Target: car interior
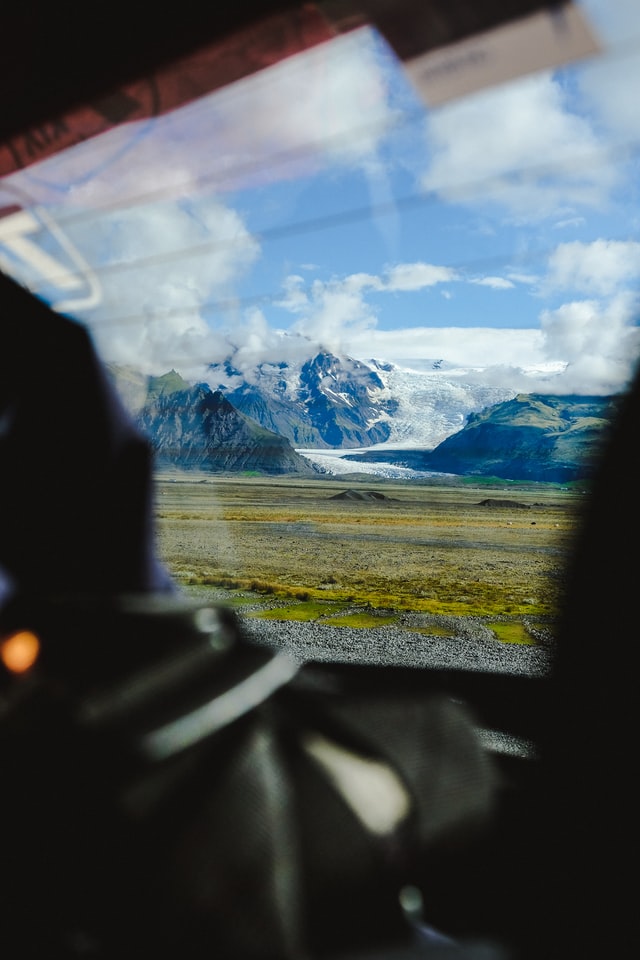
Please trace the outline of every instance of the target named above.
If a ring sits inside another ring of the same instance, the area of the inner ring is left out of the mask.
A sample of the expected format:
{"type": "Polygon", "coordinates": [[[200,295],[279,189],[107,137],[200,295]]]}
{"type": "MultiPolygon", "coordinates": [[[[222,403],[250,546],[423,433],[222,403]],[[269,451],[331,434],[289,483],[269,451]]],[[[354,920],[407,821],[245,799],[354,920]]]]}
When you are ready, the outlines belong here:
{"type": "MultiPolygon", "coordinates": [[[[84,328],[99,286],[83,250],[56,233],[51,208],[89,232],[94,214],[131,207],[144,223],[147,200],[174,190],[189,204],[179,173],[190,152],[196,184],[277,181],[279,164],[312,165],[316,158],[303,143],[268,142],[278,117],[263,117],[257,148],[247,137],[244,164],[231,168],[202,135],[169,152],[167,177],[140,179],[129,133],[164,117],[180,137],[179,111],[197,112],[213,91],[232,98],[247,80],[267,84],[271,66],[372,26],[436,104],[498,79],[452,59],[430,75],[423,58],[536,17],[560,17],[575,6],[554,0],[345,0],[237,2],[229,5],[123,3],[91,8],[77,0],[15,4],[3,14],[3,110],[0,114],[0,489],[0,747],[3,836],[0,949],[6,958],[137,960],[159,956],[240,960],[397,960],[451,956],[453,960],[561,960],[631,956],[635,940],[634,856],[637,836],[633,643],[637,583],[639,379],[626,391],[600,460],[566,574],[553,668],[546,675],[323,662],[300,663],[249,642],[228,609],[186,602],[157,558],[153,536],[154,459],[102,365],[100,329],[84,328]],[[19,235],[25,271],[14,271],[1,242],[19,235]],[[30,239],[45,226],[53,243],[39,258],[30,239]],[[102,189],[91,199],[91,176],[106,169],[102,189]],[[15,174],[31,171],[32,197],[15,174]],[[75,207],[69,176],[88,207],[75,207]],[[123,172],[117,184],[109,179],[109,164],[123,172]]],[[[588,31],[569,55],[536,48],[503,68],[513,74],[548,68],[557,56],[593,57],[599,48],[588,31]]],[[[137,304],[123,296],[105,315],[109,334],[128,323],[137,304]]]]}

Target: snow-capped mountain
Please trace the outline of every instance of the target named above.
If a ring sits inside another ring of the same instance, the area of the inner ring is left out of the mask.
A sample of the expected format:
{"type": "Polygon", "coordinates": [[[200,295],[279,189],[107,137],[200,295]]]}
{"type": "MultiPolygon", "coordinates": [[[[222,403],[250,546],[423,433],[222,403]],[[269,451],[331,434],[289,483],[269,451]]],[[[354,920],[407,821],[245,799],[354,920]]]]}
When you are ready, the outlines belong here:
{"type": "Polygon", "coordinates": [[[237,409],[258,421],[262,426],[287,438],[296,448],[353,448],[379,445],[432,448],[462,427],[469,414],[515,396],[516,390],[484,384],[476,377],[465,380],[463,373],[440,360],[430,361],[427,369],[417,369],[377,360],[361,361],[320,351],[315,357],[300,363],[261,363],[250,369],[239,370],[231,360],[210,366],[207,379],[212,389],[221,391],[237,409]]]}
{"type": "Polygon", "coordinates": [[[322,352],[300,363],[261,363],[250,369],[238,370],[231,360],[210,366],[207,379],[212,389],[221,391],[238,410],[254,419],[264,427],[286,437],[294,446],[327,448],[368,446],[388,440],[397,405],[378,373],[369,366],[351,358],[322,352]]]}
{"type": "MultiPolygon", "coordinates": [[[[487,473],[498,476],[551,478],[571,476],[582,469],[581,460],[598,440],[607,421],[596,398],[565,397],[521,392],[491,382],[481,369],[458,369],[440,359],[411,365],[374,360],[362,361],[323,352],[297,363],[263,363],[242,371],[230,361],[208,367],[209,383],[189,384],[175,371],[149,379],[129,369],[111,370],[126,398],[144,394],[135,419],[150,439],[158,462],[220,472],[253,469],[263,473],[329,474],[364,472],[393,478],[416,479],[432,473],[487,473]],[[535,424],[530,422],[533,410],[537,411],[535,424]],[[478,448],[479,435],[487,441],[478,448]]],[[[531,371],[531,382],[552,381],[557,369],[531,371]]]]}

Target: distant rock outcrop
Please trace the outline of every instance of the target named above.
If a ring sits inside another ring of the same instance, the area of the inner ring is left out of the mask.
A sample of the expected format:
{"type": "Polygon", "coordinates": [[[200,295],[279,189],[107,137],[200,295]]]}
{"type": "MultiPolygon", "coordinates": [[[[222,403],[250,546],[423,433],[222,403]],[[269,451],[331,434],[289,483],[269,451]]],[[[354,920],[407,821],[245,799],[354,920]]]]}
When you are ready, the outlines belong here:
{"type": "Polygon", "coordinates": [[[337,500],[364,501],[389,501],[391,498],[377,491],[358,491],[351,489],[347,490],[331,497],[328,499],[337,500]]]}
{"type": "Polygon", "coordinates": [[[508,499],[498,499],[488,498],[479,502],[478,505],[493,509],[522,509],[529,510],[531,506],[528,504],[508,499]]]}

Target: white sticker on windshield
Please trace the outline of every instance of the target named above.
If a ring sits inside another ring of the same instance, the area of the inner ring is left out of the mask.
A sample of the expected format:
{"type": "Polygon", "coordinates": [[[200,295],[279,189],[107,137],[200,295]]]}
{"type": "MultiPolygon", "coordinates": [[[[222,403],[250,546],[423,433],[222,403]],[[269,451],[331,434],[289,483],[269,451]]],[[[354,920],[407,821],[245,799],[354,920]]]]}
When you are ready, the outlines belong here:
{"type": "Polygon", "coordinates": [[[600,47],[582,12],[571,2],[552,11],[542,11],[443,48],[440,48],[403,63],[407,73],[428,106],[434,107],[484,88],[536,71],[553,68],[600,51],[600,47]]]}

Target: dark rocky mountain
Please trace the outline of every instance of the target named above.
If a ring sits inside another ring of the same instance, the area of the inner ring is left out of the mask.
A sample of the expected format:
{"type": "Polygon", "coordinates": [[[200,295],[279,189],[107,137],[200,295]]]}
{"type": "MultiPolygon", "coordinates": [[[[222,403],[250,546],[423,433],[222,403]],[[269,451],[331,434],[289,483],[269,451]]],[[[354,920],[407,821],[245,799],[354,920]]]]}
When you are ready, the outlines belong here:
{"type": "Polygon", "coordinates": [[[286,437],[297,448],[318,448],[370,446],[388,440],[391,432],[391,421],[398,405],[397,399],[392,398],[379,374],[368,365],[348,357],[338,357],[325,351],[299,365],[280,363],[261,363],[248,376],[236,368],[230,360],[209,366],[209,381],[222,392],[238,410],[253,418],[264,427],[286,437]]]}
{"type": "Polygon", "coordinates": [[[271,475],[294,474],[312,475],[316,472],[309,462],[295,452],[288,440],[264,428],[238,410],[219,392],[202,383],[190,387],[174,372],[149,379],[146,401],[136,416],[137,425],[150,440],[158,467],[172,466],[187,470],[200,470],[210,472],[254,472],[271,475]]]}
{"type": "Polygon", "coordinates": [[[431,451],[420,450],[390,451],[381,457],[377,454],[350,455],[348,459],[371,460],[377,458],[396,464],[424,470],[464,475],[496,476],[503,479],[566,482],[590,477],[596,457],[618,403],[618,397],[561,396],[530,394],[520,394],[513,399],[496,404],[478,413],[470,414],[464,427],[446,439],[431,451]]]}

